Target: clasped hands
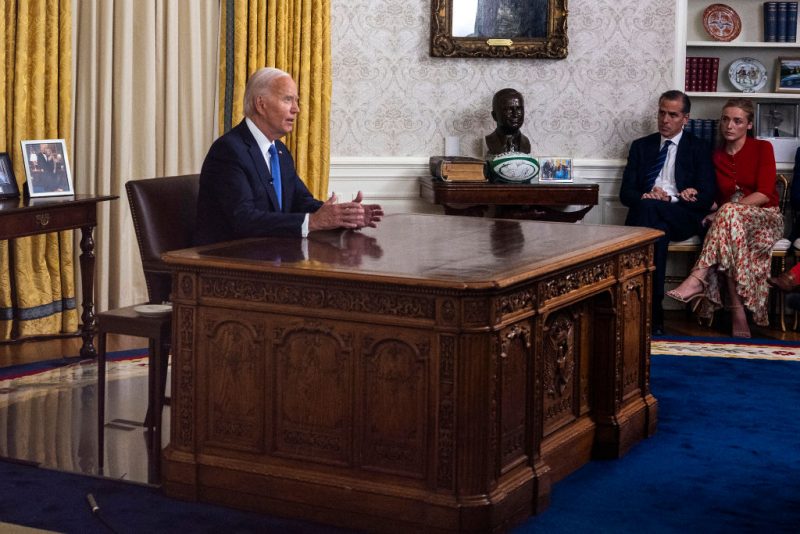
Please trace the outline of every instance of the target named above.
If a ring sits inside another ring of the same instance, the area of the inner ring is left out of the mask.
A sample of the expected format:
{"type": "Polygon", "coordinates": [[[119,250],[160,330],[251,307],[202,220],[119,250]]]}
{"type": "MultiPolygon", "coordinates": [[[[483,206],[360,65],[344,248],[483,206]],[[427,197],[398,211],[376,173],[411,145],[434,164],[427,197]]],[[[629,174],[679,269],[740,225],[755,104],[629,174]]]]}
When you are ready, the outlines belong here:
{"type": "Polygon", "coordinates": [[[360,190],[352,202],[339,203],[337,195],[333,193],[329,199],[315,212],[309,215],[309,231],[332,229],[340,228],[355,229],[366,227],[376,227],[384,214],[383,210],[379,204],[362,204],[363,196],[360,190]]]}
{"type": "MultiPolygon", "coordinates": [[[[641,198],[644,199],[651,199],[660,200],[668,202],[671,201],[671,197],[666,191],[659,187],[654,187],[651,191],[643,194],[641,198]]],[[[677,197],[687,202],[696,202],[698,192],[695,188],[689,187],[680,192],[677,197]]]]}

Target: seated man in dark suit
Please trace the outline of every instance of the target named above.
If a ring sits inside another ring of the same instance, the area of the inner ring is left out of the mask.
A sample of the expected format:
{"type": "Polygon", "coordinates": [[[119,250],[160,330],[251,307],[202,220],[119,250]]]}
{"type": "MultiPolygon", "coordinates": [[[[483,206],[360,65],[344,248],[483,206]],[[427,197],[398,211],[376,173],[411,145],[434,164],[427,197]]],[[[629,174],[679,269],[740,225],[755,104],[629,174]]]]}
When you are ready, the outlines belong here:
{"type": "Polygon", "coordinates": [[[261,68],[248,79],[244,97],[244,120],[214,142],[209,150],[201,170],[194,244],[199,245],[249,237],[272,236],[306,236],[311,231],[340,228],[353,229],[376,225],[384,214],[379,205],[363,204],[361,191],[352,202],[338,203],[334,194],[325,203],[315,199],[297,174],[290,151],[279,139],[291,131],[299,110],[296,84],[288,73],[274,68],[261,68]]]}
{"type": "Polygon", "coordinates": [[[624,224],[631,226],[643,226],[661,230],[666,234],[656,242],[654,256],[655,272],[653,277],[652,328],[655,335],[663,334],[663,301],[667,250],[670,241],[680,241],[703,232],[702,221],[713,203],[716,183],[710,148],[706,142],[683,129],[689,118],[691,104],[686,94],[676,90],[664,92],[659,99],[658,120],[658,132],[636,140],[631,144],[627,164],[624,171],[620,193],[621,203],[630,209],[624,224]]]}

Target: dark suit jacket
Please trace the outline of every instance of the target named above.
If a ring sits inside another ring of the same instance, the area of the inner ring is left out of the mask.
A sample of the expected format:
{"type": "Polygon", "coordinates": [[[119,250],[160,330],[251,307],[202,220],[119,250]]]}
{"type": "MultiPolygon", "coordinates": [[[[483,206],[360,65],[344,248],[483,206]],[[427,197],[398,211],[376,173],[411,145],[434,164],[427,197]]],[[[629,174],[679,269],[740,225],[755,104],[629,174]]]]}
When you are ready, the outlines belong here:
{"type": "Polygon", "coordinates": [[[323,204],[313,197],[297,174],[291,154],[283,143],[276,141],[281,169],[282,195],[282,210],[279,210],[268,167],[255,139],[244,121],[212,143],[201,169],[194,244],[199,245],[249,237],[276,236],[300,236],[302,224],[306,213],[313,213],[323,204]]]}
{"type": "MultiPolygon", "coordinates": [[[[695,188],[698,192],[696,202],[686,202],[680,199],[678,202],[689,208],[705,215],[713,203],[716,190],[716,178],[710,148],[707,143],[690,132],[684,131],[677,149],[675,165],[675,175],[676,185],[679,192],[689,187],[695,188]]],[[[638,204],[643,194],[649,191],[646,174],[657,160],[661,138],[659,132],[636,140],[631,144],[628,160],[623,175],[620,196],[621,203],[630,208],[638,204]]]]}

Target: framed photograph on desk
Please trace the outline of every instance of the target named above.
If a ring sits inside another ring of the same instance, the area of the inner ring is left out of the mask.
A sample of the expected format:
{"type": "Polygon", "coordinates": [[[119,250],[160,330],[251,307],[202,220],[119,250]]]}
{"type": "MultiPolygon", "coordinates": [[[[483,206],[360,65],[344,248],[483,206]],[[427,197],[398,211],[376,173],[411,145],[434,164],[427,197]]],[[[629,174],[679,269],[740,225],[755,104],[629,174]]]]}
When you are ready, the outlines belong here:
{"type": "Polygon", "coordinates": [[[19,190],[16,181],[11,160],[8,153],[0,153],[0,199],[10,199],[19,197],[19,190]]]}
{"type": "Polygon", "coordinates": [[[21,141],[23,155],[27,181],[27,188],[30,198],[52,196],[73,195],[74,191],[67,154],[65,141],[61,139],[50,139],[48,140],[35,140],[21,141]]]}

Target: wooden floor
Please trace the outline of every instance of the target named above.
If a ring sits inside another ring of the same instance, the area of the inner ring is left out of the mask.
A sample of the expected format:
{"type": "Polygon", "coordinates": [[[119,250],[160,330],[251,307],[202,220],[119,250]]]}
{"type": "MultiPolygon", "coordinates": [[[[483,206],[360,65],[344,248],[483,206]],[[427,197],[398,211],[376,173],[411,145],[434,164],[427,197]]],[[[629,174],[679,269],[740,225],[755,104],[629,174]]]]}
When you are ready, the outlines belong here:
{"type": "MultiPolygon", "coordinates": [[[[718,337],[729,337],[731,333],[729,320],[725,313],[718,313],[711,327],[700,325],[695,317],[688,312],[680,311],[666,311],[665,316],[665,331],[666,335],[687,336],[718,337]]],[[[750,323],[752,338],[783,340],[788,341],[800,341],[800,331],[792,330],[794,317],[787,314],[786,319],[786,331],[781,331],[778,320],[773,318],[769,327],[760,327],[750,323]]]]}
{"type": "MultiPolygon", "coordinates": [[[[79,336],[65,338],[41,340],[30,340],[0,343],[0,367],[5,367],[55,359],[62,357],[75,357],[79,356],[82,341],[79,336]]],[[[114,351],[148,347],[147,339],[109,334],[107,344],[107,351],[114,351]]]]}

